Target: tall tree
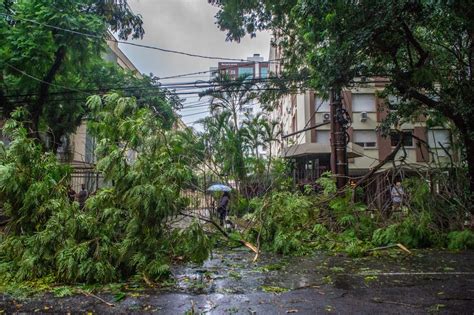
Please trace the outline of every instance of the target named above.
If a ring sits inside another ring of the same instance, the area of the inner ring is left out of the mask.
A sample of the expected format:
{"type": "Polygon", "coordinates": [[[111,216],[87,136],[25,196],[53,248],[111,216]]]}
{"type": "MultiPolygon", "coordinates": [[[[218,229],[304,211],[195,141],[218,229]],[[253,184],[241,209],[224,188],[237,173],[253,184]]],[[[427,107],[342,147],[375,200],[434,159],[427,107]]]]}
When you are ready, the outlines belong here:
{"type": "Polygon", "coordinates": [[[243,126],[242,131],[244,141],[246,142],[250,150],[255,156],[258,160],[259,156],[259,150],[264,144],[264,120],[261,113],[257,113],[256,117],[251,117],[247,113],[243,122],[243,126]]]}
{"type": "Polygon", "coordinates": [[[200,96],[209,96],[211,99],[211,111],[230,111],[234,130],[238,133],[239,127],[238,115],[242,110],[243,106],[251,104],[258,96],[256,92],[256,82],[246,75],[242,75],[236,78],[232,78],[226,74],[220,74],[210,82],[215,86],[201,93],[200,96]]]}
{"type": "Polygon", "coordinates": [[[201,93],[201,97],[207,96],[211,98],[210,108],[217,121],[222,121],[222,119],[227,119],[226,126],[219,125],[224,128],[218,129],[224,132],[219,140],[221,142],[214,147],[222,149],[214,152],[220,156],[229,158],[223,162],[227,169],[235,176],[237,183],[243,179],[246,174],[244,161],[243,142],[243,135],[239,125],[240,123],[238,118],[243,106],[251,104],[258,96],[256,82],[245,75],[233,78],[225,74],[220,74],[212,80],[213,87],[201,93]]]}
{"type": "Polygon", "coordinates": [[[40,131],[53,131],[53,138],[58,138],[64,133],[73,131],[78,124],[85,110],[84,103],[88,94],[78,90],[101,88],[107,80],[97,84],[93,78],[98,77],[103,78],[105,62],[101,59],[105,51],[105,40],[110,38],[110,31],[117,34],[120,39],[141,38],[144,33],[142,18],[133,13],[125,0],[67,0],[63,1],[31,0],[4,0],[0,10],[0,36],[2,43],[0,50],[0,104],[3,116],[7,116],[15,107],[24,106],[30,114],[29,127],[31,135],[40,139],[40,131]]]}
{"type": "Polygon", "coordinates": [[[359,1],[307,1],[291,0],[285,1],[263,0],[250,1],[230,0],[208,0],[220,8],[216,16],[218,24],[222,30],[228,31],[227,36],[228,40],[238,40],[248,33],[254,36],[258,30],[272,29],[279,38],[285,53],[285,68],[291,72],[307,70],[310,75],[309,86],[320,91],[350,86],[357,76],[374,77],[381,76],[389,79],[388,89],[406,101],[398,110],[397,117],[406,117],[424,111],[433,115],[442,115],[454,123],[461,135],[470,177],[470,191],[474,193],[474,86],[473,82],[474,62],[474,8],[471,1],[390,0],[376,1],[365,0],[359,1]]]}
{"type": "Polygon", "coordinates": [[[232,114],[226,110],[222,112],[215,112],[212,116],[204,118],[202,122],[204,126],[204,132],[203,137],[206,144],[206,158],[213,163],[222,174],[229,175],[238,181],[244,178],[246,174],[245,164],[243,152],[244,147],[243,142],[243,138],[241,135],[241,129],[237,134],[228,122],[232,120],[232,114]]]}
{"type": "Polygon", "coordinates": [[[268,156],[267,171],[270,172],[270,168],[272,164],[272,157],[273,159],[272,152],[272,144],[280,142],[281,129],[278,127],[280,126],[279,122],[278,122],[274,120],[268,121],[270,120],[262,120],[263,134],[263,140],[264,144],[268,151],[268,156]]]}

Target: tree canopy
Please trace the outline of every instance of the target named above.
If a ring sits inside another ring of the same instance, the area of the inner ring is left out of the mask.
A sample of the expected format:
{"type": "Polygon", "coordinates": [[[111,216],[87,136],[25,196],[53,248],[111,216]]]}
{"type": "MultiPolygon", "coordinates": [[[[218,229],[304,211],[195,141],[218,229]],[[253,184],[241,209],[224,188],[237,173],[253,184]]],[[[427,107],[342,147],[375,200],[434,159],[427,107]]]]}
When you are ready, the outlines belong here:
{"type": "Polygon", "coordinates": [[[388,79],[387,91],[400,97],[402,101],[398,106],[397,117],[402,118],[425,113],[430,118],[441,116],[451,121],[460,132],[471,179],[470,190],[474,192],[474,87],[473,82],[474,48],[474,9],[470,1],[391,1],[283,1],[261,0],[248,1],[230,0],[209,0],[220,9],[216,16],[219,27],[227,33],[227,40],[238,40],[247,34],[254,36],[258,30],[272,29],[285,53],[283,61],[286,71],[292,73],[304,71],[310,75],[309,86],[324,93],[330,89],[352,86],[355,77],[382,77],[388,79]]]}
{"type": "Polygon", "coordinates": [[[29,126],[30,134],[40,140],[40,134],[47,135],[51,138],[53,151],[59,144],[60,136],[73,132],[80,122],[87,110],[84,104],[89,95],[131,87],[124,94],[148,99],[144,103],[159,109],[166,119],[171,119],[173,115],[164,95],[159,93],[151,93],[144,88],[156,87],[156,82],[151,78],[139,79],[132,73],[126,73],[103,58],[108,52],[105,40],[113,40],[113,32],[119,39],[142,38],[144,34],[143,22],[140,16],[133,13],[125,0],[101,1],[84,0],[78,1],[60,1],[26,0],[9,1],[5,0],[0,8],[0,35],[2,42],[0,49],[0,103],[3,116],[7,117],[16,107],[24,107],[30,115],[29,126]]]}

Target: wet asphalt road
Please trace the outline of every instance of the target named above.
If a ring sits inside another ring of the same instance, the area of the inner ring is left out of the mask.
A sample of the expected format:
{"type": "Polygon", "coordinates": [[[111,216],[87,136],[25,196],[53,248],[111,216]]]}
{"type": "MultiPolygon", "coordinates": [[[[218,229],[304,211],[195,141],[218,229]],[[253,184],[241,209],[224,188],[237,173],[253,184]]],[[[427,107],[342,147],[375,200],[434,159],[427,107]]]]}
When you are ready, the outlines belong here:
{"type": "Polygon", "coordinates": [[[174,269],[176,283],[167,289],[126,292],[126,297],[119,302],[114,301],[115,293],[96,293],[95,297],[80,294],[63,298],[56,298],[49,294],[18,301],[5,294],[0,300],[0,313],[5,312],[68,313],[128,314],[133,313],[181,314],[255,314],[317,314],[324,313],[347,314],[474,314],[474,251],[454,252],[427,250],[415,251],[413,255],[407,255],[393,251],[391,256],[352,259],[342,255],[330,256],[322,253],[311,257],[285,258],[266,255],[257,264],[252,263],[252,254],[240,249],[235,251],[218,252],[202,266],[181,266],[174,269]],[[108,306],[104,301],[109,302],[115,306],[108,306]]]}

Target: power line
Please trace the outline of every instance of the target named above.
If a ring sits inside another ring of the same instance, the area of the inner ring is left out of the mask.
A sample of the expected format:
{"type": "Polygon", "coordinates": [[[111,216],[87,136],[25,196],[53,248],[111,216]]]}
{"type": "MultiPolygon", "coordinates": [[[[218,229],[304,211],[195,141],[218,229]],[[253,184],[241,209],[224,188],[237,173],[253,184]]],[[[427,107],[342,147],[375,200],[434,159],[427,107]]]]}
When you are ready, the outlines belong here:
{"type": "Polygon", "coordinates": [[[189,114],[183,115],[180,115],[181,118],[192,116],[206,113],[209,113],[209,110],[205,111],[189,114]]]}
{"type": "MultiPolygon", "coordinates": [[[[176,78],[187,77],[195,75],[206,74],[214,72],[216,73],[220,71],[232,69],[242,66],[241,64],[236,64],[238,65],[229,66],[225,66],[225,68],[219,69],[207,70],[201,71],[182,74],[174,75],[163,77],[159,77],[159,80],[166,80],[176,78]]],[[[253,61],[245,61],[249,63],[247,64],[256,63],[275,63],[280,64],[282,59],[271,59],[271,60],[259,62],[253,61]]]]}
{"type": "MultiPolygon", "coordinates": [[[[119,40],[115,39],[105,39],[105,40],[127,45],[160,51],[162,52],[182,55],[190,57],[215,60],[241,61],[245,61],[244,59],[223,57],[215,56],[209,56],[198,54],[163,48],[155,46],[133,43],[119,40]]],[[[66,32],[71,33],[77,35],[104,40],[103,36],[95,34],[90,33],[86,33],[79,31],[68,29],[56,26],[25,18],[20,18],[12,15],[1,13],[0,14],[6,17],[8,16],[16,20],[24,21],[28,22],[45,27],[66,32]]]]}
{"type": "MultiPolygon", "coordinates": [[[[59,95],[68,94],[75,92],[87,93],[102,92],[105,90],[156,90],[156,92],[165,93],[173,89],[192,89],[216,87],[220,87],[219,82],[197,80],[199,81],[169,83],[160,85],[142,86],[113,86],[91,89],[79,89],[62,86],[51,83],[51,85],[62,87],[68,91],[64,91],[50,92],[49,95],[59,95]]],[[[264,83],[279,80],[282,82],[288,81],[284,78],[257,78],[249,80],[255,83],[264,83]]],[[[44,83],[48,83],[27,73],[26,72],[7,63],[11,67],[17,71],[35,80],[44,83]]],[[[37,93],[25,93],[27,94],[5,95],[5,97],[20,97],[37,96],[37,93]]],[[[233,82],[229,82],[229,87],[234,86],[233,82]]],[[[178,92],[174,94],[180,93],[178,92]]]]}
{"type": "MultiPolygon", "coordinates": [[[[7,66],[24,75],[41,83],[43,83],[52,86],[58,87],[69,90],[74,92],[83,93],[82,91],[72,88],[56,84],[45,81],[27,73],[8,63],[9,62],[4,62],[7,66]]],[[[10,96],[6,96],[4,97],[8,97],[10,96]]]]}

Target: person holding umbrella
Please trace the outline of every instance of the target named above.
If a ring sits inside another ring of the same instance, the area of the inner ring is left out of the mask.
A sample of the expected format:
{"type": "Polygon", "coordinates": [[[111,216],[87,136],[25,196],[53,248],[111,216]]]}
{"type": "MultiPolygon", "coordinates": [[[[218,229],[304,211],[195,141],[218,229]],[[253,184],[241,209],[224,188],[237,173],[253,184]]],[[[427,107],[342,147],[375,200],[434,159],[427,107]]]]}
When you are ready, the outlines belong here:
{"type": "Polygon", "coordinates": [[[220,223],[223,227],[224,226],[225,220],[228,213],[228,207],[230,199],[230,195],[228,191],[224,191],[224,192],[220,200],[219,205],[217,209],[218,214],[219,214],[220,223]]]}
{"type": "Polygon", "coordinates": [[[217,210],[219,216],[220,223],[223,227],[224,226],[227,214],[228,214],[229,203],[230,199],[230,193],[229,193],[232,189],[231,187],[221,184],[215,184],[210,186],[207,190],[212,192],[221,191],[223,192],[223,196],[222,194],[217,210]]]}

